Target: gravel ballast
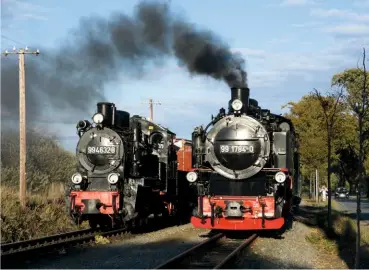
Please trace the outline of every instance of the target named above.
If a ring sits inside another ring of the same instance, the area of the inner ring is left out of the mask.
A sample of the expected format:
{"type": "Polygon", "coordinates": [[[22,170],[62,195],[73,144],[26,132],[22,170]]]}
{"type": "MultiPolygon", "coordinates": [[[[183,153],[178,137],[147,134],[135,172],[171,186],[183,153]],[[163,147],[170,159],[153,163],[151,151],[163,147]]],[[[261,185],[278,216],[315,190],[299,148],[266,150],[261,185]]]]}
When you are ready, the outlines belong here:
{"type": "Polygon", "coordinates": [[[311,229],[304,224],[294,221],[292,229],[286,232],[282,235],[282,239],[278,239],[269,237],[259,237],[248,249],[244,251],[237,264],[237,268],[242,269],[296,269],[348,269],[347,265],[337,257],[324,254],[311,245],[306,239],[306,235],[310,233],[311,229]]]}
{"type": "MultiPolygon", "coordinates": [[[[53,269],[57,268],[64,269],[68,268],[79,269],[83,268],[102,269],[153,269],[171,258],[206,239],[199,236],[207,234],[210,230],[196,229],[190,224],[180,226],[175,226],[144,234],[132,235],[113,244],[99,245],[93,247],[68,249],[67,253],[38,260],[22,266],[21,268],[41,268],[53,269]]],[[[247,248],[242,253],[234,267],[241,269],[276,269],[280,268],[307,269],[348,269],[347,265],[339,258],[336,256],[326,254],[319,250],[306,240],[306,236],[311,233],[313,229],[302,223],[295,221],[291,229],[287,231],[282,235],[282,239],[274,238],[263,234],[259,237],[247,248]]]]}
{"type": "Polygon", "coordinates": [[[100,269],[141,269],[154,268],[174,256],[184,251],[188,248],[204,240],[200,235],[205,234],[210,230],[194,229],[190,223],[185,225],[166,228],[158,231],[133,236],[122,240],[122,242],[81,249],[73,249],[62,255],[54,256],[29,263],[26,268],[53,269],[64,269],[68,268],[77,269],[85,268],[100,269]]]}

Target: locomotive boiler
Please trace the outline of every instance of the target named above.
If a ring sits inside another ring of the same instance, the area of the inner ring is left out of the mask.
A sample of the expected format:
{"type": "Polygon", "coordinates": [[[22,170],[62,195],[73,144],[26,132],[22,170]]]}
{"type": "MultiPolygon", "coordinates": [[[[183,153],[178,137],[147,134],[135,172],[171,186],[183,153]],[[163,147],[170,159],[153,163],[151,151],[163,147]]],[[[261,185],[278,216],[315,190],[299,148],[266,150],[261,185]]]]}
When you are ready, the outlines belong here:
{"type": "Polygon", "coordinates": [[[197,187],[198,197],[197,207],[191,220],[194,227],[224,230],[240,230],[281,229],[291,209],[293,195],[297,193],[299,174],[298,148],[295,131],[291,121],[266,109],[261,109],[256,100],[249,98],[249,88],[231,88],[231,100],[229,101],[228,112],[222,107],[218,114],[205,128],[201,126],[195,128],[192,134],[193,152],[193,170],[187,174],[187,180],[197,187]]]}
{"type": "Polygon", "coordinates": [[[79,121],[77,125],[77,132],[80,138],[76,148],[76,154],[78,161],[77,169],[71,178],[68,210],[77,224],[87,219],[92,228],[101,227],[119,227],[147,219],[151,216],[175,216],[179,214],[184,214],[184,209],[188,206],[187,202],[188,186],[184,172],[180,172],[177,167],[177,156],[178,148],[174,144],[175,134],[169,130],[142,117],[135,115],[131,117],[128,112],[117,109],[114,103],[97,103],[97,113],[92,116],[93,124],[86,120],[79,121]]]}

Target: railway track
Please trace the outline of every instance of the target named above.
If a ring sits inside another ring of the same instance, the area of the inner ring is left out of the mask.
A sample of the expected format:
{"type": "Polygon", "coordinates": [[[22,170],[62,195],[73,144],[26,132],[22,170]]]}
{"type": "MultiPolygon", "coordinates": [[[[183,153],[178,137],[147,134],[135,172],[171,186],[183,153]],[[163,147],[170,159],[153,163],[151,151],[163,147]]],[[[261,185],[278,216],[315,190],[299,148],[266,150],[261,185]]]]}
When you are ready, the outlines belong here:
{"type": "Polygon", "coordinates": [[[8,257],[21,254],[44,250],[50,250],[56,248],[77,244],[88,242],[95,239],[95,235],[107,236],[111,236],[122,233],[126,231],[126,229],[121,229],[105,231],[87,229],[77,231],[45,237],[41,238],[18,242],[14,242],[1,245],[1,258],[8,257]]]}
{"type": "Polygon", "coordinates": [[[156,269],[221,269],[235,262],[237,256],[257,238],[257,234],[252,235],[246,239],[227,239],[223,233],[219,233],[176,256],[155,268],[156,269]]]}
{"type": "Polygon", "coordinates": [[[122,234],[128,232],[134,235],[162,229],[168,226],[174,225],[173,220],[168,220],[160,218],[150,218],[139,219],[131,224],[123,228],[107,230],[95,230],[91,229],[81,230],[41,238],[18,242],[4,243],[1,244],[1,268],[24,268],[23,263],[34,260],[54,252],[63,250],[63,249],[87,243],[95,240],[95,236],[97,235],[109,238],[113,238],[122,234]],[[17,267],[18,264],[23,267],[17,267]]]}

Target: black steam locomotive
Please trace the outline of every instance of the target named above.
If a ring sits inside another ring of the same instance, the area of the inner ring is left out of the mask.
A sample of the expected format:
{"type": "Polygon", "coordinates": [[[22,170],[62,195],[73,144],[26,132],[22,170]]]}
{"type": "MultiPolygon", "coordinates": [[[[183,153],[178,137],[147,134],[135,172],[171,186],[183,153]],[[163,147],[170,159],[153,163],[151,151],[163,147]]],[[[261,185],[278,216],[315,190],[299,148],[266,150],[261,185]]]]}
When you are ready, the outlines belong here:
{"type": "Polygon", "coordinates": [[[222,108],[217,116],[205,127],[196,127],[192,135],[193,151],[193,165],[194,171],[188,173],[187,179],[198,187],[198,207],[191,220],[194,227],[227,230],[241,230],[280,229],[284,223],[284,218],[290,213],[292,202],[292,195],[298,191],[299,175],[298,146],[296,140],[296,134],[291,121],[281,116],[273,114],[268,110],[259,108],[257,101],[249,98],[249,88],[232,88],[228,113],[222,108]]]}
{"type": "Polygon", "coordinates": [[[182,178],[177,169],[177,147],[174,146],[173,141],[175,134],[169,130],[142,117],[135,115],[131,117],[129,113],[125,111],[117,110],[113,103],[97,103],[97,112],[92,118],[94,125],[87,120],[78,121],[77,132],[80,138],[76,150],[78,161],[78,167],[77,172],[73,174],[71,181],[69,210],[74,220],[78,223],[84,220],[88,220],[91,227],[120,227],[132,221],[137,222],[147,221],[148,217],[161,215],[170,216],[176,215],[180,209],[187,205],[186,188],[187,181],[184,173],[182,178]]]}

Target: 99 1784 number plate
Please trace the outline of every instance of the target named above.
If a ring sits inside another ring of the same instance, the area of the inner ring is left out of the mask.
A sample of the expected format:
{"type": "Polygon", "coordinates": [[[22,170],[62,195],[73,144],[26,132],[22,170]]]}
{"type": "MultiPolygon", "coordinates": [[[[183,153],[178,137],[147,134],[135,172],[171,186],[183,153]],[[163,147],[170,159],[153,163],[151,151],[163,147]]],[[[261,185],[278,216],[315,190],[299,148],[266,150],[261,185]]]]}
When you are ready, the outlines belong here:
{"type": "Polygon", "coordinates": [[[87,154],[115,154],[116,152],[116,147],[112,146],[90,146],[88,147],[87,148],[87,154]]]}
{"type": "Polygon", "coordinates": [[[231,154],[236,153],[254,153],[254,149],[252,145],[220,145],[220,152],[223,153],[227,153],[231,154]]]}

